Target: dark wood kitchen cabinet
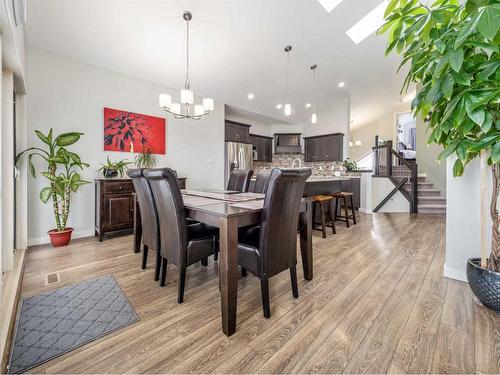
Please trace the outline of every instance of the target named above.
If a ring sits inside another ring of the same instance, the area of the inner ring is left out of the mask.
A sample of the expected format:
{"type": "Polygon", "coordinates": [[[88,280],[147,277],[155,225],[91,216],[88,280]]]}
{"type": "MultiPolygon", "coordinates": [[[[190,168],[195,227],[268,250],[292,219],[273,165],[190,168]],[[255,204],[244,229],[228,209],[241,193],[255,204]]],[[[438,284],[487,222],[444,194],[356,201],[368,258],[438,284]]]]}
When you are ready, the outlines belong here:
{"type": "Polygon", "coordinates": [[[305,161],[308,162],[331,161],[343,161],[343,133],[334,133],[334,134],[330,134],[304,138],[304,143],[305,161]]]}
{"type": "Polygon", "coordinates": [[[97,179],[95,182],[95,234],[99,236],[99,241],[103,241],[103,236],[107,233],[118,231],[131,230],[133,226],[134,210],[132,194],[134,190],[131,179],[114,179],[97,179]]]}
{"type": "Polygon", "coordinates": [[[253,146],[253,150],[257,151],[257,157],[254,161],[272,162],[272,144],[273,138],[254,134],[250,134],[249,139],[253,146]]]}
{"type": "Polygon", "coordinates": [[[243,143],[250,143],[250,139],[249,132],[250,125],[245,124],[227,120],[225,122],[225,141],[243,143]]]}

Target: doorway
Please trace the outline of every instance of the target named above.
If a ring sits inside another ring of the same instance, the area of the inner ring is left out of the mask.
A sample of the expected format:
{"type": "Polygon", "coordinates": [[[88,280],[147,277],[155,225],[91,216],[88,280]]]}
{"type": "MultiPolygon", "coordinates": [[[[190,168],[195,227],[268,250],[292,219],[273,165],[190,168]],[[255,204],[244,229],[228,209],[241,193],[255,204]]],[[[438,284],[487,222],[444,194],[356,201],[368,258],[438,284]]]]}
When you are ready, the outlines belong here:
{"type": "Polygon", "coordinates": [[[415,161],[416,157],[416,120],[411,112],[405,112],[396,114],[396,150],[401,156],[407,160],[411,161],[415,161]]]}

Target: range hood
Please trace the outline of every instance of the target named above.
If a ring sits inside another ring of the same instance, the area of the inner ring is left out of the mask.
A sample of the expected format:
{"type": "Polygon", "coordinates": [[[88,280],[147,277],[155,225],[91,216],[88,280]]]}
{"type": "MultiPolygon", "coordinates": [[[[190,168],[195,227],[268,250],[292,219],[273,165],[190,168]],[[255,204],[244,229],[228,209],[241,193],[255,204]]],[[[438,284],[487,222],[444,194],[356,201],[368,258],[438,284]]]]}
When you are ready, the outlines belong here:
{"type": "Polygon", "coordinates": [[[276,133],[272,136],[274,136],[274,141],[275,145],[274,152],[276,153],[280,153],[301,154],[301,133],[276,133]]]}

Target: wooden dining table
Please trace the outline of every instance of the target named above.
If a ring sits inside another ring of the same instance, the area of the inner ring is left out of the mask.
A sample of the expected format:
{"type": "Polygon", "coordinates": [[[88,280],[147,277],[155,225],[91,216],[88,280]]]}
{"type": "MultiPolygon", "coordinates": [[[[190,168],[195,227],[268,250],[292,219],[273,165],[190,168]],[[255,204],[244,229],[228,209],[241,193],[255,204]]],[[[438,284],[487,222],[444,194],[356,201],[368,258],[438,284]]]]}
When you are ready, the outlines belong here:
{"type": "MultiPolygon", "coordinates": [[[[259,223],[264,200],[264,194],[244,193],[208,190],[182,190],[186,216],[194,220],[219,228],[220,236],[220,246],[219,271],[221,294],[221,307],[222,329],[225,335],[230,336],[236,332],[238,273],[238,229],[250,225],[254,225],[259,223]]],[[[303,198],[301,204],[299,218],[300,246],[303,268],[303,272],[305,280],[313,280],[312,224],[312,202],[310,198],[303,198]]],[[[141,243],[142,231],[139,208],[134,193],[134,252],[139,252],[141,243]]]]}

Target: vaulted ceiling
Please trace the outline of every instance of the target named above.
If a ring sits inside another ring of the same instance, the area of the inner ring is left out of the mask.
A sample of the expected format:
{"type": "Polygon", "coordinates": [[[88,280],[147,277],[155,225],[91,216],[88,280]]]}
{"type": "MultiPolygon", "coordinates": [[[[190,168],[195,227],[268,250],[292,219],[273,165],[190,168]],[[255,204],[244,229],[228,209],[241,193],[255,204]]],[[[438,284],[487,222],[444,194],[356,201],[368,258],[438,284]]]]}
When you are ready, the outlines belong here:
{"type": "Polygon", "coordinates": [[[319,113],[340,98],[351,96],[351,118],[355,127],[360,126],[379,117],[383,113],[398,104],[399,92],[403,77],[395,74],[399,59],[395,56],[384,57],[385,37],[372,35],[356,46],[344,32],[382,1],[380,0],[345,0],[328,14],[317,0],[230,0],[208,1],[112,0],[28,0],[27,44],[56,54],[175,88],[182,88],[185,72],[185,24],[181,17],[184,10],[192,10],[191,35],[191,81],[195,94],[214,97],[218,101],[253,112],[293,123],[304,123],[309,121],[311,111],[304,106],[311,101],[311,64],[318,64],[316,94],[319,113]],[[293,46],[290,59],[290,101],[294,109],[292,116],[286,117],[275,106],[285,100],[285,54],[282,49],[288,44],[293,46]],[[248,92],[256,95],[252,101],[247,98],[248,92]],[[343,88],[338,87],[338,82],[346,82],[343,88]]]}

